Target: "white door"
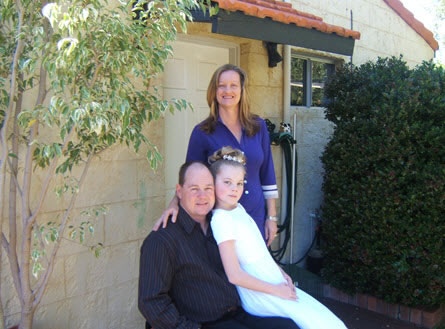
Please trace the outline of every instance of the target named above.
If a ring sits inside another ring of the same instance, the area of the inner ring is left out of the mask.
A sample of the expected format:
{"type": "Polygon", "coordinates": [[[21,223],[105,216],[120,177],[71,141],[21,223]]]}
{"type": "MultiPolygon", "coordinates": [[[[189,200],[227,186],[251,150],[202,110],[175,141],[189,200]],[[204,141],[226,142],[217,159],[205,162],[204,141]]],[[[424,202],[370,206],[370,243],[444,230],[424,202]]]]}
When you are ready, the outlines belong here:
{"type": "Polygon", "coordinates": [[[185,160],[188,143],[191,132],[195,125],[203,120],[208,116],[209,110],[206,99],[206,91],[212,74],[219,66],[229,63],[230,51],[229,47],[214,46],[185,41],[176,41],[173,45],[173,57],[166,64],[163,79],[163,93],[165,99],[180,98],[187,100],[193,104],[194,110],[187,109],[181,112],[175,111],[174,114],[168,113],[165,116],[165,175],[166,203],[169,203],[175,192],[175,186],[177,182],[179,168],[185,160]]]}

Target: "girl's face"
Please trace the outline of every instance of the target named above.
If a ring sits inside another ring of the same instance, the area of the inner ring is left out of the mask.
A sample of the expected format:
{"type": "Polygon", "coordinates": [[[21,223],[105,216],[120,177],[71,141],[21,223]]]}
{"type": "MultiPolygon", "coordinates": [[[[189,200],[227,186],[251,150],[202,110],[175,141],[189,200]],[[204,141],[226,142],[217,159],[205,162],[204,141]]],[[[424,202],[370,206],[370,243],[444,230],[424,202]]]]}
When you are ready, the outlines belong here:
{"type": "Polygon", "coordinates": [[[243,190],[245,173],[243,167],[236,166],[232,166],[227,164],[223,164],[220,169],[216,176],[215,181],[216,208],[228,210],[234,209],[237,205],[239,199],[241,198],[243,190]]]}

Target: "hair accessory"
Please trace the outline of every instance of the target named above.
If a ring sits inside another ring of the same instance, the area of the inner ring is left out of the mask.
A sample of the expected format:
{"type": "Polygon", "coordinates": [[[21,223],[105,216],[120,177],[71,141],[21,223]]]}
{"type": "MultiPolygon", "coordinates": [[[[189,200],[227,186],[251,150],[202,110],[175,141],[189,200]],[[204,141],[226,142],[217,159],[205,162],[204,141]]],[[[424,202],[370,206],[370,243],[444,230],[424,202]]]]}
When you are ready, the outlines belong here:
{"type": "Polygon", "coordinates": [[[243,164],[243,160],[240,158],[233,156],[227,155],[223,155],[223,159],[226,160],[233,161],[243,164]]]}

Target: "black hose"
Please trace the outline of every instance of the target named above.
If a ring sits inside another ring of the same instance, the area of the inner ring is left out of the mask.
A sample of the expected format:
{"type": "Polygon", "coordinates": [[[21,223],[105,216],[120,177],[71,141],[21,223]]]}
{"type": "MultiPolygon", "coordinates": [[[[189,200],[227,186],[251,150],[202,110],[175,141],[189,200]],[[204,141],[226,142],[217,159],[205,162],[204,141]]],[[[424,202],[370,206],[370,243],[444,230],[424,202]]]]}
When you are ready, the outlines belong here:
{"type": "Polygon", "coordinates": [[[290,264],[285,264],[281,262],[286,250],[291,237],[291,231],[290,226],[292,220],[291,213],[292,202],[295,204],[296,198],[296,193],[297,185],[295,181],[294,190],[294,197],[292,201],[292,164],[293,163],[297,164],[297,154],[295,154],[294,162],[292,162],[292,146],[297,141],[288,133],[274,133],[275,125],[267,119],[266,122],[268,128],[271,144],[281,146],[284,156],[284,160],[287,188],[287,192],[286,213],[285,218],[282,224],[278,225],[278,233],[284,234],[284,240],[282,244],[278,249],[274,250],[269,246],[269,250],[272,256],[277,263],[281,265],[294,265],[299,263],[304,260],[313,246],[319,234],[318,229],[314,237],[310,246],[300,259],[290,264]]]}

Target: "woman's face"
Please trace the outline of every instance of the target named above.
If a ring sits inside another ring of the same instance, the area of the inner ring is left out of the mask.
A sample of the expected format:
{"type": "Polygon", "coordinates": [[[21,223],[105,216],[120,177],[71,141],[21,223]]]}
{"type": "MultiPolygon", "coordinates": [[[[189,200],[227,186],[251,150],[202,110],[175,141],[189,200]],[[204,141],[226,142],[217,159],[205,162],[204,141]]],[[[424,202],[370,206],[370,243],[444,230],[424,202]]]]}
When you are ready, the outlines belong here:
{"type": "Polygon", "coordinates": [[[222,209],[229,210],[234,209],[237,205],[238,201],[241,197],[243,192],[245,171],[243,167],[223,164],[220,168],[216,176],[215,181],[215,185],[216,207],[222,209]]]}
{"type": "Polygon", "coordinates": [[[221,73],[219,78],[217,90],[216,94],[217,102],[221,107],[228,107],[226,108],[237,106],[240,100],[241,94],[241,83],[239,74],[235,71],[226,71],[221,73]]]}

